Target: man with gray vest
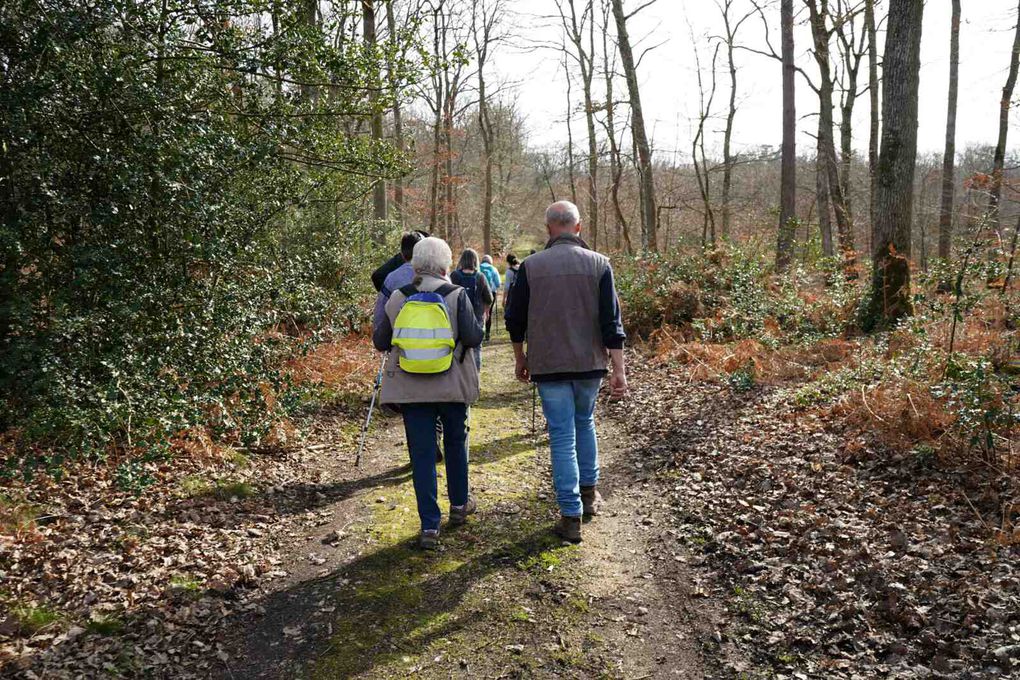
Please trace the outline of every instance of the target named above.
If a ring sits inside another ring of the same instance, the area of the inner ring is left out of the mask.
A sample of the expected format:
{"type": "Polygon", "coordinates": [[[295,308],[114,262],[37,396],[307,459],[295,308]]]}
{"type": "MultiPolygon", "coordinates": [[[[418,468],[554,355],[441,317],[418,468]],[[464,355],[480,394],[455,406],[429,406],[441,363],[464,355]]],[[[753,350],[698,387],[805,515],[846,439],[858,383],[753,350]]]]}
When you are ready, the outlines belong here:
{"type": "Polygon", "coordinates": [[[561,538],[576,543],[581,541],[581,518],[597,515],[601,498],[597,490],[599,469],[594,410],[602,379],[609,373],[612,398],[622,398],[628,392],[623,350],[625,338],[621,311],[608,258],[591,250],[580,237],[581,225],[579,211],[573,203],[561,201],[548,206],[545,217],[549,240],[544,250],[528,257],[519,267],[505,312],[506,325],[514,347],[517,380],[536,382],[549,430],[553,479],[561,517],[553,529],[561,538]]]}

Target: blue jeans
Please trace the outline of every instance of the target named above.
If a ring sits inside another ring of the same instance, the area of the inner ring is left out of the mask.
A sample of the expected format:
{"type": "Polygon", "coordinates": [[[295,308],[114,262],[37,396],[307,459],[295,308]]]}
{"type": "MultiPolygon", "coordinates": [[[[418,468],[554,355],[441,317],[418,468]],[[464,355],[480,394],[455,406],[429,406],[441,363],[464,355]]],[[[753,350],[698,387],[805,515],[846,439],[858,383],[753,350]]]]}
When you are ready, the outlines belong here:
{"type": "Polygon", "coordinates": [[[422,530],[439,530],[442,517],[437,501],[437,483],[436,466],[437,444],[436,421],[438,417],[442,422],[448,498],[451,505],[465,505],[468,495],[467,405],[462,403],[422,403],[402,405],[402,412],[412,467],[412,478],[422,530]]]}
{"type": "Polygon", "coordinates": [[[536,383],[542,402],[542,409],[548,423],[553,479],[558,504],[562,515],[572,517],[582,517],[582,504],[580,496],[580,486],[594,486],[599,478],[598,450],[594,417],[594,410],[602,378],[596,379],[543,382],[536,383]]]}

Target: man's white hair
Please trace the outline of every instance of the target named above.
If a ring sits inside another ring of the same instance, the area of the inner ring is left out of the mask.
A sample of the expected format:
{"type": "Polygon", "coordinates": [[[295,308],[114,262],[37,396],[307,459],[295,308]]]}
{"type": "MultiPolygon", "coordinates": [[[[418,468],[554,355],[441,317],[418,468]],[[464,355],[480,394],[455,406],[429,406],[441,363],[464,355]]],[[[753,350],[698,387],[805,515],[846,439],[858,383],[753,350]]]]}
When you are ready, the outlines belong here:
{"type": "Polygon", "coordinates": [[[550,205],[545,212],[545,221],[547,226],[554,226],[567,228],[571,228],[580,223],[580,214],[578,208],[574,203],[567,201],[559,201],[550,205]]]}
{"type": "Polygon", "coordinates": [[[436,276],[444,276],[449,273],[452,263],[452,252],[448,244],[442,239],[435,237],[429,237],[421,240],[414,247],[411,263],[416,274],[430,274],[436,276]]]}

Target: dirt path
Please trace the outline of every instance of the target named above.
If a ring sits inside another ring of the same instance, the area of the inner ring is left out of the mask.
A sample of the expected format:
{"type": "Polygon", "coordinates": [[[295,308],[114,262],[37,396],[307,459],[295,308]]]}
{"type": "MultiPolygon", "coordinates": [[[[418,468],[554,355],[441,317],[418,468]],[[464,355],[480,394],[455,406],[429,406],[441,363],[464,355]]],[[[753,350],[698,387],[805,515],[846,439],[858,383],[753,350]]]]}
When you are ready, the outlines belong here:
{"type": "Polygon", "coordinates": [[[281,566],[287,573],[254,611],[231,623],[238,634],[226,664],[231,676],[276,678],[531,677],[698,678],[707,676],[701,649],[712,642],[714,612],[705,600],[692,600],[687,556],[664,523],[651,462],[629,448],[612,417],[599,421],[606,513],[586,526],[582,546],[563,546],[548,531],[555,516],[544,434],[531,432],[531,390],[512,379],[512,354],[504,339],[484,349],[483,396],[471,413],[471,483],[481,509],[467,527],[443,533],[444,550],[428,555],[413,548],[418,526],[401,424],[397,418],[384,419],[372,436],[359,478],[335,468],[307,490],[317,526],[293,537],[281,566]]]}

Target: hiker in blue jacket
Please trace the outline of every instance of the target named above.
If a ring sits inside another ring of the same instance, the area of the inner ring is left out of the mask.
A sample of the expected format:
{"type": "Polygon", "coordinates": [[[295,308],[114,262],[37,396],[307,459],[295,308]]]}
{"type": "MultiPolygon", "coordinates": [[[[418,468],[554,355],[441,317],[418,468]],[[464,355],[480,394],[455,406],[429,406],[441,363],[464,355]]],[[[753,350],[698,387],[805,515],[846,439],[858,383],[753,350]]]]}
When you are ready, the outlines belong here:
{"type": "Polygon", "coordinates": [[[498,270],[493,263],[493,259],[490,254],[485,254],[480,265],[480,271],[484,275],[493,295],[493,301],[487,310],[486,314],[485,329],[485,342],[490,340],[491,332],[492,318],[495,313],[497,294],[501,287],[502,281],[498,270]]]}

